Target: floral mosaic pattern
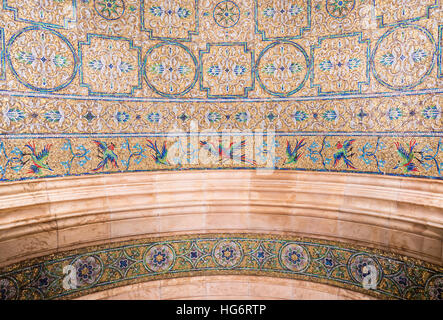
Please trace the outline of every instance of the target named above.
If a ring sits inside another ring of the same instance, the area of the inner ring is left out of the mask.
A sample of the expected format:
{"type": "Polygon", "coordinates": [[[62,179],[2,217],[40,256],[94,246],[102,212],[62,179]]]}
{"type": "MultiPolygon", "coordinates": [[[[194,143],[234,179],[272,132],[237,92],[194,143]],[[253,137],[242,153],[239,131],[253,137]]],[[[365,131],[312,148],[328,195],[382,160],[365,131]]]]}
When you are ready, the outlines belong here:
{"type": "Polygon", "coordinates": [[[49,25],[56,28],[67,27],[70,22],[76,22],[76,12],[77,0],[49,0],[45,1],[41,0],[37,1],[17,0],[5,0],[3,3],[3,8],[14,12],[16,19],[20,21],[32,22],[49,25]]]}
{"type": "Polygon", "coordinates": [[[361,35],[351,35],[349,36],[332,37],[320,40],[319,46],[314,46],[312,55],[314,57],[311,86],[315,86],[319,88],[319,92],[324,93],[359,92],[362,84],[369,84],[369,62],[367,58],[369,50],[369,46],[368,41],[360,41],[361,35]]]}
{"type": "Polygon", "coordinates": [[[12,300],[17,298],[17,288],[14,281],[9,278],[4,278],[0,279],[0,296],[2,300],[12,300]]]}
{"type": "Polygon", "coordinates": [[[89,88],[91,92],[103,94],[130,94],[134,88],[141,88],[141,76],[138,65],[140,58],[140,48],[136,48],[132,47],[132,43],[126,39],[122,39],[95,37],[90,37],[88,43],[81,43],[80,47],[82,51],[82,61],[81,80],[83,84],[89,88]]]}
{"type": "Polygon", "coordinates": [[[86,256],[85,258],[81,257],[74,262],[73,265],[76,272],[77,286],[82,287],[87,286],[93,284],[101,274],[102,268],[100,259],[94,256],[86,256]]]}
{"type": "Polygon", "coordinates": [[[173,39],[187,39],[190,34],[195,32],[197,28],[197,21],[196,17],[197,13],[197,1],[193,0],[165,0],[159,1],[141,0],[143,11],[142,15],[143,19],[143,28],[151,33],[152,38],[173,39]]]}
{"type": "Polygon", "coordinates": [[[228,268],[233,268],[241,262],[242,258],[242,249],[240,245],[236,242],[232,241],[220,241],[214,248],[213,252],[214,258],[217,264],[223,267],[228,268]]]}
{"type": "Polygon", "coordinates": [[[115,20],[120,18],[123,14],[125,10],[125,4],[123,0],[94,0],[94,6],[98,14],[103,18],[107,20],[115,20]]]}
{"type": "Polygon", "coordinates": [[[119,172],[208,168],[212,169],[265,167],[275,170],[319,170],[387,174],[441,179],[442,94],[441,61],[442,27],[438,19],[440,1],[390,1],[310,0],[302,1],[244,0],[183,0],[179,1],[97,0],[84,1],[70,0],[39,1],[5,0],[0,15],[0,131],[2,135],[0,153],[1,181],[10,181],[76,174],[93,174],[119,172]],[[254,131],[275,133],[276,143],[250,145],[248,141],[254,131]],[[173,154],[190,150],[186,132],[198,137],[187,160],[173,154]],[[219,142],[217,137],[229,130],[233,142],[219,142]],[[198,152],[212,160],[206,163],[196,161],[198,152]]]}
{"type": "Polygon", "coordinates": [[[9,41],[7,54],[9,65],[17,79],[27,87],[34,90],[47,91],[53,91],[58,90],[68,85],[75,76],[77,68],[77,59],[73,48],[67,40],[59,33],[45,27],[27,27],[12,37],[9,41]]]}
{"type": "Polygon", "coordinates": [[[308,74],[309,64],[308,57],[305,51],[301,47],[294,43],[288,42],[276,42],[266,47],[260,54],[257,66],[257,78],[263,88],[268,92],[274,95],[289,96],[300,90],[306,80],[308,74]]]}
{"type": "Polygon", "coordinates": [[[311,239],[271,237],[259,235],[215,234],[155,239],[97,247],[84,248],[79,250],[36,259],[25,263],[12,265],[0,270],[0,297],[5,300],[20,299],[60,299],[73,298],[112,287],[126,285],[137,282],[193,275],[231,274],[259,275],[307,280],[345,288],[384,299],[421,299],[442,300],[443,268],[410,257],[400,257],[377,250],[357,247],[346,247],[342,244],[311,239]],[[364,286],[366,278],[373,278],[374,286],[369,288],[364,286]],[[67,266],[72,266],[73,275],[66,273],[67,266]],[[75,285],[65,286],[69,277],[75,285]]]}
{"type": "Polygon", "coordinates": [[[226,28],[232,27],[232,26],[236,25],[240,18],[240,10],[235,2],[229,1],[222,1],[217,4],[215,8],[213,13],[214,21],[220,26],[226,28]]]}
{"type": "Polygon", "coordinates": [[[256,4],[256,28],[258,32],[263,34],[263,38],[266,39],[296,38],[301,37],[304,30],[310,28],[311,0],[306,1],[302,0],[289,1],[267,0],[255,0],[256,4]]]}
{"type": "Polygon", "coordinates": [[[436,54],[434,41],[431,35],[424,29],[414,26],[400,25],[402,26],[392,29],[384,34],[377,44],[373,54],[373,70],[375,78],[382,84],[393,89],[407,89],[415,87],[421,83],[430,73],[434,66],[436,54]]]}
{"type": "Polygon", "coordinates": [[[144,63],[144,68],[145,80],[151,88],[160,94],[167,96],[171,96],[182,95],[189,91],[194,84],[197,78],[197,61],[193,54],[184,46],[178,43],[162,43],[151,48],[147,51],[144,63]]]}
{"type": "Polygon", "coordinates": [[[171,267],[174,262],[174,253],[170,246],[164,245],[153,245],[147,252],[145,258],[145,263],[147,268],[153,272],[165,272],[171,267]]]}
{"type": "Polygon", "coordinates": [[[429,10],[438,7],[438,1],[434,0],[373,0],[374,7],[376,16],[380,19],[380,25],[390,25],[398,23],[405,21],[413,20],[417,20],[426,16],[427,18],[429,10]]]}
{"type": "Polygon", "coordinates": [[[355,5],[355,0],[327,0],[326,3],[327,12],[333,17],[336,18],[343,18],[345,17],[354,9],[355,5]]]}
{"type": "MultiPolygon", "coordinates": [[[[85,38],[103,38],[126,39],[144,53],[155,47],[167,46],[169,41],[187,42],[186,49],[175,52],[176,59],[187,60],[189,55],[196,57],[209,45],[230,45],[244,42],[248,52],[262,53],[262,59],[274,53],[271,48],[279,47],[279,41],[292,41],[299,50],[306,53],[306,73],[311,77],[322,77],[313,82],[315,87],[321,81],[324,88],[338,86],[336,79],[343,76],[349,78],[349,72],[354,71],[353,82],[358,83],[359,89],[349,91],[333,90],[337,93],[380,94],[387,95],[393,90],[410,91],[415,90],[422,94],[427,90],[440,91],[439,73],[441,61],[437,59],[435,47],[439,32],[439,27],[431,13],[437,10],[438,0],[422,2],[412,1],[386,1],[314,0],[285,2],[265,0],[249,0],[245,2],[205,0],[200,2],[193,0],[172,1],[94,0],[89,3],[84,1],[68,0],[35,1],[30,3],[19,0],[4,0],[1,28],[6,29],[5,35],[10,56],[18,56],[23,50],[19,42],[14,45],[14,34],[24,34],[30,24],[47,28],[48,32],[58,30],[62,42],[56,41],[54,45],[63,52],[68,46],[84,67],[85,53],[81,47],[85,44],[85,38]],[[336,44],[332,45],[333,56],[339,55],[341,60],[348,59],[347,63],[337,63],[351,68],[333,68],[334,62],[326,60],[322,51],[329,48],[322,39],[334,42],[334,38],[343,39],[343,46],[338,49],[336,44]],[[369,50],[358,51],[358,57],[345,58],[341,56],[362,47],[369,50]],[[323,71],[312,69],[311,61],[322,63],[323,71]],[[367,65],[373,65],[374,73],[359,69],[367,65]],[[319,73],[329,71],[335,74],[329,78],[319,73]],[[380,25],[373,25],[374,16],[380,20],[380,25]],[[348,36],[361,36],[358,43],[348,36]],[[415,51],[406,53],[412,45],[415,51]],[[384,48],[392,48],[391,52],[385,52],[384,48]],[[404,76],[397,75],[401,68],[404,76]],[[406,76],[410,79],[395,80],[406,76]],[[403,48],[396,46],[404,42],[403,48]],[[362,79],[356,78],[357,72],[362,79]]],[[[61,76],[59,81],[69,79],[66,85],[47,88],[43,84],[31,83],[12,64],[8,72],[8,81],[0,84],[0,90],[10,91],[50,93],[55,91],[83,96],[100,96],[104,94],[121,97],[121,93],[109,88],[105,93],[98,90],[85,91],[81,73],[66,77],[61,76]]],[[[297,90],[276,90],[267,85],[258,60],[254,57],[249,67],[253,78],[262,79],[262,86],[250,86],[244,98],[283,98],[289,96],[296,98],[315,97],[331,91],[310,90],[296,79],[292,79],[284,72],[275,72],[273,81],[280,84],[295,80],[297,90]]],[[[173,98],[176,93],[171,96],[149,83],[137,83],[130,95],[139,98],[173,98]]],[[[207,92],[207,86],[194,86],[191,81],[190,85],[181,95],[190,99],[201,99],[207,92]]],[[[105,78],[120,83],[128,81],[124,74],[108,73],[105,78]]],[[[221,77],[211,84],[212,90],[222,92],[226,87],[221,77]]],[[[246,52],[231,54],[229,64],[235,64],[246,52]]],[[[139,58],[133,72],[143,74],[144,65],[139,58]]],[[[238,95],[209,94],[207,98],[231,98],[238,95]]],[[[37,43],[32,41],[28,44],[36,50],[37,43]]],[[[204,63],[199,59],[195,59],[196,66],[204,63]]],[[[163,61],[151,61],[159,65],[163,61]]],[[[35,36],[27,31],[28,37],[35,36]]]]}
{"type": "Polygon", "coordinates": [[[57,99],[21,98],[9,97],[0,99],[0,132],[7,134],[52,133],[75,133],[75,134],[100,132],[109,134],[115,132],[124,133],[169,132],[175,130],[186,132],[192,130],[191,126],[195,125],[201,129],[224,130],[222,129],[259,130],[265,129],[286,132],[365,132],[370,134],[389,132],[401,133],[406,132],[421,132],[433,135],[440,131],[442,118],[442,95],[426,95],[368,99],[331,100],[296,102],[295,101],[254,103],[241,102],[204,104],[200,103],[141,103],[130,101],[125,102],[72,100],[67,102],[57,99]]]}
{"type": "Polygon", "coordinates": [[[253,0],[240,1],[236,0],[198,0],[198,34],[191,37],[193,43],[197,42],[202,44],[198,49],[204,49],[203,44],[216,43],[225,44],[246,42],[250,45],[254,44],[256,39],[255,26],[253,22],[254,10],[253,0]]]}
{"type": "Polygon", "coordinates": [[[202,88],[208,90],[208,96],[222,96],[220,97],[244,96],[253,86],[252,68],[253,54],[245,45],[208,45],[208,50],[200,53],[200,58],[202,64],[201,81],[202,88]]]}
{"type": "Polygon", "coordinates": [[[309,263],[310,258],[308,253],[305,248],[297,244],[290,243],[283,247],[282,247],[280,255],[281,262],[284,266],[290,270],[295,272],[299,272],[305,270],[309,263]]]}

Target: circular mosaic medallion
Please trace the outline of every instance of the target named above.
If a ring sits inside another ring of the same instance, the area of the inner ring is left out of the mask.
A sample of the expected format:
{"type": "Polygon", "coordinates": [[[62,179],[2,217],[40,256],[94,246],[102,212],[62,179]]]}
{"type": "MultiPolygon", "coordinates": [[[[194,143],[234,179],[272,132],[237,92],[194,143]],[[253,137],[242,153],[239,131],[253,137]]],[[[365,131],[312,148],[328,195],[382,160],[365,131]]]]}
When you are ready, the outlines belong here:
{"type": "Polygon", "coordinates": [[[77,286],[79,287],[91,285],[97,281],[101,275],[103,269],[101,261],[97,257],[91,256],[83,257],[76,260],[73,264],[76,273],[77,281],[76,287],[77,286]]]}
{"type": "Polygon", "coordinates": [[[436,49],[434,40],[431,34],[425,29],[419,26],[413,25],[400,25],[386,32],[377,42],[371,58],[373,73],[378,82],[391,89],[398,90],[412,89],[422,83],[425,78],[430,74],[434,66],[435,61],[436,49]]]}
{"type": "Polygon", "coordinates": [[[439,274],[439,275],[434,276],[429,279],[426,285],[426,295],[432,300],[443,300],[443,274],[439,274]]]}
{"type": "Polygon", "coordinates": [[[243,253],[241,248],[239,244],[233,241],[221,241],[213,248],[213,255],[216,262],[219,265],[226,268],[232,268],[239,264],[243,257],[243,253]]]}
{"type": "Polygon", "coordinates": [[[198,77],[197,68],[197,60],[190,50],[183,45],[178,43],[165,42],[160,43],[149,49],[145,56],[144,65],[144,76],[147,83],[150,88],[159,94],[167,97],[184,95],[195,85],[198,77]]]}
{"type": "Polygon", "coordinates": [[[358,254],[351,257],[348,263],[348,271],[353,279],[357,282],[363,284],[363,278],[370,277],[374,276],[378,284],[381,280],[382,270],[380,266],[376,260],[367,255],[363,254],[358,254]],[[372,274],[373,271],[376,274],[372,274]]]}
{"type": "Polygon", "coordinates": [[[13,73],[22,84],[33,90],[47,92],[59,90],[69,85],[75,76],[77,69],[77,58],[74,52],[74,48],[64,36],[58,32],[42,26],[34,26],[25,28],[13,35],[9,41],[7,48],[7,56],[9,65],[13,73]]]}
{"type": "Polygon", "coordinates": [[[173,264],[175,257],[173,249],[167,245],[160,244],[152,246],[146,253],[145,256],[145,264],[148,269],[154,272],[163,272],[169,270],[173,264]]]}
{"type": "Polygon", "coordinates": [[[282,247],[280,251],[280,263],[285,267],[290,270],[295,272],[299,272],[304,270],[308,267],[310,259],[308,253],[305,248],[299,245],[293,243],[289,243],[282,247]]]}
{"type": "Polygon", "coordinates": [[[274,42],[265,48],[260,54],[257,63],[256,72],[257,70],[257,78],[261,87],[269,93],[273,95],[285,96],[289,96],[300,90],[303,86],[308,77],[308,71],[309,67],[308,57],[304,49],[297,44],[292,42],[274,42]]]}
{"type": "Polygon", "coordinates": [[[17,285],[14,281],[9,278],[0,278],[0,300],[13,300],[17,298],[18,293],[18,289],[17,285]]]}
{"type": "Polygon", "coordinates": [[[345,17],[354,9],[355,5],[355,0],[327,0],[326,3],[326,9],[327,11],[332,17],[337,18],[343,18],[345,17]]]}
{"type": "Polygon", "coordinates": [[[238,22],[240,18],[240,10],[238,6],[234,2],[230,1],[222,1],[217,4],[214,9],[213,14],[214,19],[217,24],[218,25],[224,28],[229,28],[235,26],[238,22]]]}
{"type": "Polygon", "coordinates": [[[95,0],[94,3],[94,7],[97,13],[103,18],[107,20],[115,20],[120,18],[123,14],[125,9],[125,5],[123,1],[121,0],[95,0]]]}

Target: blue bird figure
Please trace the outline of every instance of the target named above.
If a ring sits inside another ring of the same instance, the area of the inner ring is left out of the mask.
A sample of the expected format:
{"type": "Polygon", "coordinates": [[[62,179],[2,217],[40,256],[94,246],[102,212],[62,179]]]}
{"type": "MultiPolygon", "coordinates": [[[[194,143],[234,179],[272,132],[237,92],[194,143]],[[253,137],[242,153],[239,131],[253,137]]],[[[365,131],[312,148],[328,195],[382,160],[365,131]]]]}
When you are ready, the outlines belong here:
{"type": "Polygon", "coordinates": [[[422,160],[417,158],[416,155],[417,153],[421,155],[423,157],[422,152],[414,152],[414,148],[418,145],[417,144],[415,140],[411,140],[409,144],[409,149],[407,152],[400,143],[396,142],[395,143],[397,150],[398,155],[402,158],[401,159],[393,169],[403,168],[403,169],[405,173],[418,171],[417,167],[413,161],[416,160],[422,164],[422,160]]]}
{"type": "Polygon", "coordinates": [[[349,153],[352,152],[352,144],[355,140],[356,139],[352,139],[350,140],[346,140],[342,145],[339,141],[336,145],[338,151],[333,155],[334,159],[334,168],[342,158],[347,167],[348,168],[356,169],[352,162],[349,158],[350,158],[355,155],[353,154],[355,153],[349,153]]]}
{"type": "Polygon", "coordinates": [[[99,157],[103,160],[98,164],[97,168],[93,169],[93,171],[97,171],[102,168],[102,171],[106,165],[106,170],[108,167],[108,162],[112,163],[112,165],[116,168],[118,167],[117,160],[117,156],[114,152],[115,146],[112,142],[108,145],[106,142],[96,141],[98,140],[93,140],[94,143],[97,144],[99,152],[99,157]]]}
{"type": "MultiPolygon", "coordinates": [[[[46,145],[40,153],[37,153],[36,150],[35,143],[31,144],[30,142],[24,146],[31,150],[31,154],[25,154],[23,155],[28,155],[30,156],[33,163],[30,167],[30,171],[27,173],[33,173],[39,175],[43,174],[42,168],[43,169],[45,169],[49,171],[54,171],[49,167],[48,162],[49,152],[52,145],[50,144],[46,145]]],[[[25,165],[29,160],[24,163],[25,165]]]]}
{"type": "Polygon", "coordinates": [[[154,160],[156,164],[163,165],[170,165],[170,164],[167,159],[168,149],[167,151],[166,144],[166,140],[164,143],[162,149],[162,151],[159,150],[157,145],[156,142],[152,142],[151,140],[147,139],[148,143],[147,146],[154,151],[154,155],[150,155],[154,160]]]}
{"type": "Polygon", "coordinates": [[[243,140],[235,144],[231,142],[228,147],[224,147],[222,141],[220,140],[217,146],[214,143],[205,141],[200,141],[200,145],[205,149],[211,154],[219,158],[220,162],[223,162],[231,159],[235,160],[252,165],[256,166],[257,164],[255,160],[247,158],[245,154],[235,155],[233,154],[237,151],[241,151],[241,149],[245,147],[247,141],[243,140]]]}
{"type": "Polygon", "coordinates": [[[289,141],[287,141],[287,149],[286,147],[287,161],[284,163],[287,164],[296,163],[303,154],[304,153],[299,152],[302,147],[306,145],[305,144],[304,139],[301,139],[299,142],[297,138],[296,143],[296,144],[293,150],[289,141]]]}

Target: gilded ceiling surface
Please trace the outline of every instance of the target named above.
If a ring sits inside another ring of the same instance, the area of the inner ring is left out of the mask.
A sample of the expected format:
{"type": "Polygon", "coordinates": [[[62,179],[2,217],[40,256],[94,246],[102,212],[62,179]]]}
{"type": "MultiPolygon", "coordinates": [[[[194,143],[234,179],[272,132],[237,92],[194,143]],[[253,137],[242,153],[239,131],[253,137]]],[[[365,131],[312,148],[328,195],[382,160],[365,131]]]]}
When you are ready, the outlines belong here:
{"type": "Polygon", "coordinates": [[[434,178],[441,179],[443,161],[441,45],[443,32],[441,3],[437,0],[304,0],[283,1],[271,0],[182,0],[178,1],[120,0],[57,0],[47,1],[3,0],[0,10],[0,134],[0,180],[8,181],[46,177],[102,173],[201,168],[260,168],[290,170],[341,171],[434,178]]]}
{"type": "Polygon", "coordinates": [[[442,299],[441,235],[439,185],[443,177],[442,67],[443,11],[441,0],[3,0],[0,6],[0,181],[4,182],[1,192],[0,251],[0,299],[52,299],[71,298],[110,288],[149,280],[219,274],[256,275],[306,280],[357,291],[379,298],[406,299],[442,299]],[[205,169],[248,169],[263,168],[262,174],[285,169],[284,183],[261,180],[254,185],[250,177],[228,181],[229,187],[221,185],[219,176],[198,188],[199,177],[184,179],[176,191],[172,186],[179,178],[149,177],[149,183],[131,175],[86,177],[50,188],[50,178],[42,191],[38,181],[25,181],[23,189],[7,182],[41,178],[147,171],[205,169]],[[241,234],[219,231],[221,223],[205,224],[217,214],[229,220],[228,205],[245,219],[250,215],[261,231],[253,235],[246,228],[254,224],[239,219],[241,234]],[[165,229],[153,229],[151,219],[169,218],[179,224],[187,206],[193,209],[189,224],[196,225],[196,216],[206,222],[200,229],[177,229],[189,234],[176,234],[167,222],[157,222],[165,229]],[[429,178],[389,181],[359,180],[351,184],[352,173],[429,178]],[[327,178],[290,177],[291,171],[324,171],[327,178]],[[330,225],[332,237],[323,239],[292,237],[288,233],[324,236],[330,225]],[[122,178],[111,189],[103,188],[107,178],[122,178]],[[94,239],[96,226],[109,228],[102,238],[94,239]],[[371,288],[364,287],[364,279],[373,274],[377,277],[371,288]],[[275,227],[278,222],[296,227],[284,233],[275,227]],[[346,176],[331,182],[329,172],[346,172],[346,176]],[[321,220],[348,223],[351,216],[356,224],[321,224],[321,220]],[[239,197],[237,202],[223,197],[226,190],[239,197]],[[128,227],[128,234],[117,234],[119,223],[128,227]],[[278,209],[282,215],[306,220],[279,220],[278,209]],[[112,194],[126,184],[128,194],[112,194]],[[66,267],[70,268],[71,282],[66,284],[66,267]],[[275,236],[266,233],[275,229],[283,233],[275,236]],[[427,189],[419,183],[437,182],[427,189]],[[99,219],[109,215],[109,226],[99,219]],[[172,232],[166,237],[154,237],[162,232],[172,232]],[[409,190],[409,180],[414,180],[415,189],[409,190]],[[166,209],[172,218],[158,213],[166,209]]]}

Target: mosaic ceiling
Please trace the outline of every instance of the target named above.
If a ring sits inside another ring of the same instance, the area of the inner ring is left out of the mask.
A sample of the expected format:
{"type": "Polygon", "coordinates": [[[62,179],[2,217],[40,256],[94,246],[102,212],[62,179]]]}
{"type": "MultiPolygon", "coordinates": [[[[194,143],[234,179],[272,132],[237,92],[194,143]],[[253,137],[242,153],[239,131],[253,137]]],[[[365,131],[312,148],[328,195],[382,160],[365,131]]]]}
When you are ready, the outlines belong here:
{"type": "MultiPolygon", "coordinates": [[[[378,174],[439,179],[443,177],[442,72],[443,12],[440,0],[101,0],[2,0],[0,11],[0,182],[64,176],[159,170],[253,168],[378,174]]],[[[267,275],[321,282],[365,293],[380,298],[407,299],[441,299],[443,279],[441,266],[368,248],[312,239],[239,234],[218,234],[149,239],[81,249],[38,258],[0,269],[0,299],[54,299],[69,298],[140,281],[207,274],[267,275]],[[378,276],[375,289],[364,289],[361,284],[370,266],[378,276]],[[65,266],[72,266],[76,286],[65,289],[65,266]]]]}
{"type": "Polygon", "coordinates": [[[214,0],[51,0],[45,1],[3,0],[0,11],[0,181],[8,181],[58,176],[102,173],[203,168],[245,168],[258,167],[272,169],[358,172],[443,179],[442,89],[443,77],[441,62],[443,36],[442,9],[440,0],[287,0],[214,0]]]}

